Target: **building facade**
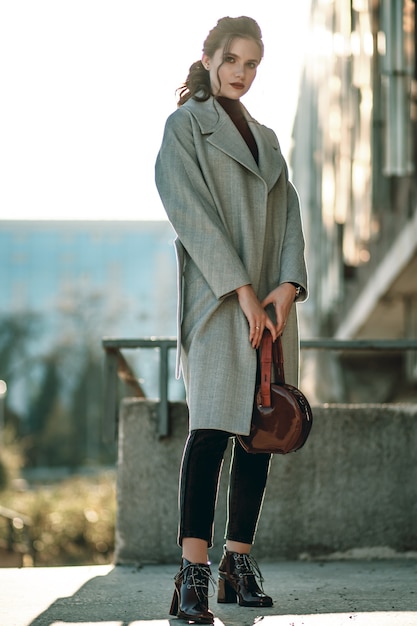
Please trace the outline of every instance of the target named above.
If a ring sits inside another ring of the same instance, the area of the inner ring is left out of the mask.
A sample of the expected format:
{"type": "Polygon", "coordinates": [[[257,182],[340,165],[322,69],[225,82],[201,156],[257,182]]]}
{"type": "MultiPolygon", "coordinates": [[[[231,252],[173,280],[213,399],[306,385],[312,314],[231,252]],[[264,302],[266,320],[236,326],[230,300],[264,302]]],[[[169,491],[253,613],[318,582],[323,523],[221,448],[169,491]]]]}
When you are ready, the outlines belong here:
{"type": "MultiPolygon", "coordinates": [[[[301,195],[307,240],[307,255],[310,274],[311,295],[303,310],[303,334],[308,337],[365,338],[417,338],[417,103],[416,4],[414,0],[312,0],[310,32],[293,136],[292,166],[295,183],[301,195]]],[[[311,355],[310,380],[313,393],[325,400],[391,401],[416,397],[417,359],[415,352],[401,354],[358,355],[311,355]],[[319,388],[323,367],[327,369],[333,392],[324,397],[319,388]]]]}

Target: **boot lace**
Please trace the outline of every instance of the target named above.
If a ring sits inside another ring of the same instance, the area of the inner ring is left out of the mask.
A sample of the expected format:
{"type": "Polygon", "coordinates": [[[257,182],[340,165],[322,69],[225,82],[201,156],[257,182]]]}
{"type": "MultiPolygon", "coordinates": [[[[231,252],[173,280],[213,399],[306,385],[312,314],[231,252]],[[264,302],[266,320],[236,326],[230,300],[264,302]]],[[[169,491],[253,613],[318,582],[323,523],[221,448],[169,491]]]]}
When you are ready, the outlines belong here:
{"type": "Polygon", "coordinates": [[[209,565],[205,565],[190,563],[179,570],[174,579],[176,582],[180,581],[186,583],[188,589],[194,588],[197,596],[201,600],[205,600],[214,595],[216,588],[216,583],[211,573],[209,565]],[[209,591],[210,587],[211,593],[209,591]]]}
{"type": "Polygon", "coordinates": [[[235,561],[235,565],[239,578],[243,578],[245,576],[252,576],[259,581],[261,588],[263,592],[263,585],[264,579],[261,572],[259,567],[255,559],[252,555],[248,554],[244,554],[232,553],[235,561]]]}

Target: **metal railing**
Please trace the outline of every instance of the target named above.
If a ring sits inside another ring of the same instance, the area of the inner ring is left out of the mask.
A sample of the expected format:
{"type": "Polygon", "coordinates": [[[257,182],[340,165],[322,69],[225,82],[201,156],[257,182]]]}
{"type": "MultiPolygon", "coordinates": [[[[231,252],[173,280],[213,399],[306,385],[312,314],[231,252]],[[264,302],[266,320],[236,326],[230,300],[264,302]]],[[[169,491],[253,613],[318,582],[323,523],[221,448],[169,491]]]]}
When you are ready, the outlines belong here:
{"type": "Polygon", "coordinates": [[[170,338],[152,337],[139,339],[117,339],[105,338],[102,343],[105,353],[104,417],[104,424],[103,433],[105,440],[110,441],[115,437],[118,419],[119,392],[118,379],[123,380],[132,387],[134,397],[146,397],[138,381],[121,353],[121,349],[137,349],[141,348],[152,349],[159,349],[159,401],[158,430],[160,438],[169,435],[168,385],[168,350],[176,347],[176,338],[170,338]]]}
{"type": "MultiPolygon", "coordinates": [[[[118,419],[119,393],[118,380],[122,380],[131,387],[133,395],[137,397],[146,397],[138,381],[122,354],[120,350],[139,349],[158,349],[160,353],[159,360],[159,394],[158,417],[158,433],[161,438],[169,435],[168,365],[168,353],[170,349],[176,348],[176,338],[151,337],[138,339],[121,339],[103,338],[102,343],[105,353],[104,417],[103,437],[110,442],[116,435],[118,419]]],[[[400,339],[396,340],[380,339],[369,339],[347,340],[328,338],[318,338],[300,340],[300,348],[304,350],[308,349],[342,351],[398,351],[417,350],[417,339],[400,339]]]]}

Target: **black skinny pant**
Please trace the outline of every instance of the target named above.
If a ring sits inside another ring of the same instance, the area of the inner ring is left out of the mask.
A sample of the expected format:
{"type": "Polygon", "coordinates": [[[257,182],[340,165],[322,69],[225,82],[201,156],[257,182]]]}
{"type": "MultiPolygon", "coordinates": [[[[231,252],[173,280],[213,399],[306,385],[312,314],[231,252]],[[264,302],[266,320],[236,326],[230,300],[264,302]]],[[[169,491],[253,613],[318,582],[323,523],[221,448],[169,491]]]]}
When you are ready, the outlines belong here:
{"type": "Polygon", "coordinates": [[[270,454],[249,454],[242,447],[236,437],[225,431],[202,429],[190,431],[185,445],[181,467],[179,497],[180,514],[178,542],[181,547],[183,537],[191,537],[206,540],[210,548],[213,544],[214,516],[224,453],[230,437],[234,438],[229,478],[228,501],[228,512],[225,539],[251,544],[253,543],[263,501],[271,456],[270,454]]]}

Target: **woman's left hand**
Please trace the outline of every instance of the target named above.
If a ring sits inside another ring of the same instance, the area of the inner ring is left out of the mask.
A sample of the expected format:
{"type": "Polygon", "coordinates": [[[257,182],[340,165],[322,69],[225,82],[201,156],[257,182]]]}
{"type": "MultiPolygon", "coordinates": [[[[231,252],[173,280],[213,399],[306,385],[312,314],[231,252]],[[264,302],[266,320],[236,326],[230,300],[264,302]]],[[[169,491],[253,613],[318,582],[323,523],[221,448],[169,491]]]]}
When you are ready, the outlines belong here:
{"type": "Polygon", "coordinates": [[[273,304],[276,316],[276,326],[275,326],[278,336],[282,335],[292,306],[294,302],[296,291],[295,287],[290,283],[283,283],[276,288],[262,301],[262,305],[265,309],[269,304],[273,304]]]}

